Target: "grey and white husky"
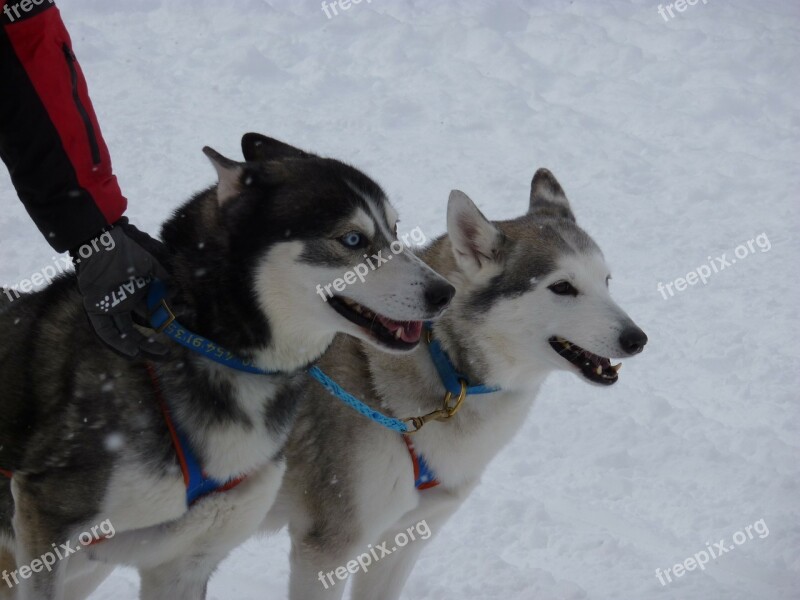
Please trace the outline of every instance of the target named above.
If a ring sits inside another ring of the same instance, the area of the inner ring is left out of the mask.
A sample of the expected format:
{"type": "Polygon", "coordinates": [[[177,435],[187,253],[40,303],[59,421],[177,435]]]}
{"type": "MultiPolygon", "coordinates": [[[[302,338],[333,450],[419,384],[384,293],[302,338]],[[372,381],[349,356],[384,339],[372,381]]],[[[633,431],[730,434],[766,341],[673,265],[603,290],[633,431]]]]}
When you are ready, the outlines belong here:
{"type": "Polygon", "coordinates": [[[142,575],[142,599],[197,600],[205,597],[207,581],[220,561],[257,529],[276,495],[285,467],[282,453],[306,379],[303,370],[323,354],[338,333],[347,333],[382,351],[410,351],[420,342],[421,320],[438,317],[453,295],[453,287],[407,250],[392,254],[394,259],[324,302],[317,293],[317,286],[334,280],[395,241],[397,216],[380,187],[363,173],[336,160],[321,158],[257,134],[246,134],[241,142],[246,162],[237,162],[205,149],[220,177],[218,183],[187,201],[161,229],[167,252],[159,258],[171,273],[175,295],[171,301],[181,325],[263,369],[279,373],[267,376],[234,370],[172,343],[168,359],[152,364],[120,358],[96,339],[84,314],[74,275],[62,277],[44,290],[19,299],[0,312],[0,468],[14,475],[0,480],[0,597],[42,600],[85,597],[115,563],[136,566],[142,575]],[[181,465],[158,397],[167,406],[174,428],[183,432],[206,475],[222,483],[247,477],[231,490],[205,496],[189,507],[181,465]]]}
{"type": "MultiPolygon", "coordinates": [[[[445,350],[455,370],[472,383],[501,388],[499,392],[466,396],[459,411],[447,420],[430,422],[412,436],[404,437],[353,414],[347,407],[323,401],[327,393],[318,385],[309,386],[286,451],[288,469],[277,500],[263,525],[267,532],[288,523],[292,540],[290,596],[293,600],[335,599],[343,595],[344,578],[354,573],[353,596],[359,600],[396,600],[430,534],[438,532],[477,484],[486,466],[520,428],[547,374],[557,370],[570,371],[592,384],[611,385],[617,381],[619,365],[613,366],[608,358],[630,356],[641,352],[648,337],[608,295],[609,270],[596,243],[577,225],[564,191],[550,172],[541,168],[533,177],[528,213],[510,221],[490,222],[464,193],[454,190],[449,199],[446,234],[422,252],[421,257],[458,288],[450,309],[432,326],[431,339],[445,350]],[[414,461],[424,460],[439,485],[415,487],[414,461]],[[393,553],[391,543],[401,534],[407,539],[415,533],[427,534],[393,553]]],[[[377,409],[402,419],[441,410],[445,388],[426,345],[403,357],[389,357],[352,338],[339,338],[320,363],[341,385],[377,409]]]]}

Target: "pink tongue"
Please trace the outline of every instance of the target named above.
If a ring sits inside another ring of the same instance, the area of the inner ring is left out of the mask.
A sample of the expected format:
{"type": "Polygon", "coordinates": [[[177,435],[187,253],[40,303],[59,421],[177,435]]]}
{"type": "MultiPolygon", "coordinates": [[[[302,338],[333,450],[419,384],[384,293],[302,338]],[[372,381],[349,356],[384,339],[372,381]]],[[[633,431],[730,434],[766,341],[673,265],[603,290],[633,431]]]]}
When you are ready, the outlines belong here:
{"type": "Polygon", "coordinates": [[[418,341],[421,337],[422,321],[400,322],[394,321],[379,315],[378,318],[382,325],[387,328],[390,332],[394,333],[398,330],[401,330],[401,340],[411,343],[418,341]]]}
{"type": "Polygon", "coordinates": [[[403,332],[401,334],[402,339],[407,342],[415,342],[419,340],[421,336],[422,328],[422,321],[412,321],[404,324],[403,332]]]}

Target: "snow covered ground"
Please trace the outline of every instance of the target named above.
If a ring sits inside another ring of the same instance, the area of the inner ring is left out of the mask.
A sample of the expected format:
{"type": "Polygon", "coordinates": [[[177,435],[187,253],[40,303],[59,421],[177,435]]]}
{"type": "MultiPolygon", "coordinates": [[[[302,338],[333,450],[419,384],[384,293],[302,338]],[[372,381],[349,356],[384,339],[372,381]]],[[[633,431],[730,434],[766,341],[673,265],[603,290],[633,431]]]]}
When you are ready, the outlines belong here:
{"type": "MultiPolygon", "coordinates": [[[[619,383],[611,389],[593,388],[567,373],[550,378],[528,422],[486,473],[483,483],[424,555],[408,583],[404,598],[427,600],[470,599],[800,599],[800,426],[798,354],[800,182],[800,4],[794,1],[702,0],[665,21],[655,0],[592,1],[371,0],[328,19],[317,1],[247,0],[62,0],[61,4],[135,223],[151,231],[192,192],[213,182],[213,171],[199,149],[206,144],[236,156],[241,134],[252,129],[355,164],[380,181],[402,214],[402,230],[420,226],[429,238],[443,232],[445,203],[451,187],[465,190],[492,219],[519,216],[526,208],[529,181],[536,167],[548,166],[564,184],[580,222],[598,241],[613,268],[612,293],[651,337],[644,355],[625,362],[619,383]],[[762,520],[769,533],[756,534],[706,566],[661,585],[656,574],[726,539],[762,520]],[[737,262],[672,297],[658,288],[725,254],[737,262]]],[[[288,537],[247,542],[224,563],[209,587],[212,599],[286,598],[288,537]]],[[[1,172],[0,283],[13,284],[52,263],[52,252],[27,217],[1,172]]],[[[118,569],[91,600],[134,598],[139,585],[134,571],[118,569]]]]}

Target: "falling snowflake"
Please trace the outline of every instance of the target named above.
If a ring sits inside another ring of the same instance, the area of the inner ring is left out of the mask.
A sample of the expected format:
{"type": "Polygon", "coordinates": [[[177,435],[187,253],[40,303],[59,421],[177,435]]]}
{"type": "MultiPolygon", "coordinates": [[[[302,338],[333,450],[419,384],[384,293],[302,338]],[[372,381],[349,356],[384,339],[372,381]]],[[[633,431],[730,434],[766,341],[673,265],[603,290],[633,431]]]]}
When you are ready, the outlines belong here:
{"type": "Polygon", "coordinates": [[[116,432],[110,434],[106,437],[104,441],[104,445],[107,450],[112,452],[116,452],[122,449],[125,445],[125,440],[122,434],[116,432]]]}

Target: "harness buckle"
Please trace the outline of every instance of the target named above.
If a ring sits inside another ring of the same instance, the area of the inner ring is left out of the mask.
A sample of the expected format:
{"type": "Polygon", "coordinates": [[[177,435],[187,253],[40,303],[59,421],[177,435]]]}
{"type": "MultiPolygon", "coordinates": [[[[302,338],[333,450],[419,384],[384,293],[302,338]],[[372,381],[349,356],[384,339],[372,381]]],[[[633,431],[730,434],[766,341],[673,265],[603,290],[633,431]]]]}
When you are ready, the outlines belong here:
{"type": "Polygon", "coordinates": [[[151,320],[159,310],[163,309],[168,315],[164,323],[154,329],[156,333],[161,333],[176,320],[176,317],[168,305],[165,298],[162,298],[156,307],[150,312],[149,316],[151,320]]]}
{"type": "Polygon", "coordinates": [[[412,434],[418,432],[423,426],[432,421],[445,421],[453,417],[460,410],[467,395],[467,384],[463,379],[459,379],[461,388],[458,396],[453,400],[453,394],[448,390],[444,396],[442,408],[424,415],[405,419],[404,422],[412,427],[405,433],[412,434]]]}

